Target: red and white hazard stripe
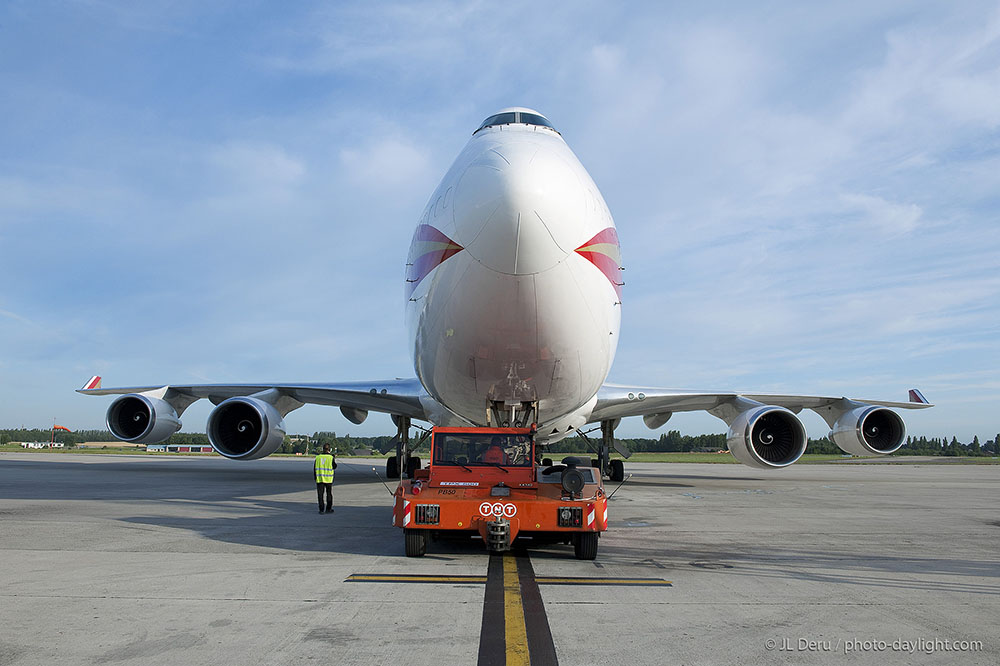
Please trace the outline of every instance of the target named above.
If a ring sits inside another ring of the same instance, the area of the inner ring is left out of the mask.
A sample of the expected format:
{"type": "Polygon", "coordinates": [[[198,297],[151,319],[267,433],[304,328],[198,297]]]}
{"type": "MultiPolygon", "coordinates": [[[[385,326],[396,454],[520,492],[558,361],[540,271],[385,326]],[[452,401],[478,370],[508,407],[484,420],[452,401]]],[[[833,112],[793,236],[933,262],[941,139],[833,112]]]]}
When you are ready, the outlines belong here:
{"type": "Polygon", "coordinates": [[[403,527],[407,527],[412,520],[412,512],[411,503],[407,500],[404,499],[403,504],[403,527]]]}
{"type": "Polygon", "coordinates": [[[596,514],[594,504],[587,505],[587,528],[593,528],[595,520],[596,514]]]}
{"type": "Polygon", "coordinates": [[[607,502],[606,499],[603,503],[601,524],[599,529],[605,530],[607,529],[608,519],[608,511],[607,502]]]}

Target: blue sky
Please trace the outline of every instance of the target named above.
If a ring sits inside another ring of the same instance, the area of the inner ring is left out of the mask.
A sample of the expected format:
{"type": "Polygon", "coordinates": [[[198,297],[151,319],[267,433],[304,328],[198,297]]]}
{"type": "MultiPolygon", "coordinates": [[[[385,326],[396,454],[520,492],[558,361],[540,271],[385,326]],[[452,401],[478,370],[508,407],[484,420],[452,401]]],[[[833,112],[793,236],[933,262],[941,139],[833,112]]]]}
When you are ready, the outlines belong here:
{"type": "MultiPolygon", "coordinates": [[[[982,2],[704,3],[324,3],[180,2],[164,3],[11,1],[0,10],[0,426],[100,428],[108,401],[73,393],[93,373],[112,385],[182,382],[331,381],[413,376],[403,328],[403,266],[412,229],[431,191],[480,121],[504,105],[534,106],[553,121],[602,189],[618,225],[627,272],[621,343],[611,381],[658,386],[841,395],[902,400],[914,385],[939,406],[906,417],[912,434],[992,438],[1000,429],[1000,113],[1000,5],[982,2]]],[[[392,430],[387,417],[375,415],[359,428],[331,408],[307,407],[288,415],[288,431],[382,434],[392,430]]],[[[714,417],[678,414],[667,426],[691,433],[725,431],[714,417]]],[[[185,430],[202,430],[209,406],[202,402],[185,413],[185,430]]],[[[636,418],[619,428],[622,435],[651,435],[636,418]]],[[[806,414],[810,436],[826,434],[820,418],[806,414]]]]}

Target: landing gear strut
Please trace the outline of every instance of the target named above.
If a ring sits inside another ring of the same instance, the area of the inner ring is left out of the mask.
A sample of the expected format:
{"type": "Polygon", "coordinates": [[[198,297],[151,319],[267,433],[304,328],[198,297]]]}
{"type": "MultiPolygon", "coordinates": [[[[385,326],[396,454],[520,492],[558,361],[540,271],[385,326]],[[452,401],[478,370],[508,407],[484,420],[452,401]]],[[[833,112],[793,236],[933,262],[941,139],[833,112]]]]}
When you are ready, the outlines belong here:
{"type": "Polygon", "coordinates": [[[388,457],[386,463],[386,478],[413,478],[416,471],[421,469],[422,463],[420,457],[412,455],[413,451],[420,448],[429,436],[431,431],[418,427],[418,429],[424,430],[424,434],[415,445],[411,445],[409,437],[409,430],[411,426],[411,417],[392,415],[392,419],[398,429],[394,441],[396,451],[395,455],[388,457]]]}
{"type": "Polygon", "coordinates": [[[531,401],[509,402],[494,400],[489,403],[486,413],[486,427],[528,427],[537,420],[538,401],[531,401]]]}
{"type": "Polygon", "coordinates": [[[624,466],[622,460],[610,460],[610,454],[611,450],[614,446],[614,430],[619,421],[617,420],[601,421],[601,429],[602,437],[598,452],[598,465],[603,474],[607,475],[612,482],[620,482],[624,480],[624,466]]]}
{"type": "MultiPolygon", "coordinates": [[[[393,415],[392,420],[397,426],[397,434],[395,438],[396,454],[388,458],[386,462],[386,478],[408,478],[412,476],[409,440],[409,432],[411,421],[410,417],[393,415]]],[[[419,468],[419,458],[417,464],[419,468]]]]}

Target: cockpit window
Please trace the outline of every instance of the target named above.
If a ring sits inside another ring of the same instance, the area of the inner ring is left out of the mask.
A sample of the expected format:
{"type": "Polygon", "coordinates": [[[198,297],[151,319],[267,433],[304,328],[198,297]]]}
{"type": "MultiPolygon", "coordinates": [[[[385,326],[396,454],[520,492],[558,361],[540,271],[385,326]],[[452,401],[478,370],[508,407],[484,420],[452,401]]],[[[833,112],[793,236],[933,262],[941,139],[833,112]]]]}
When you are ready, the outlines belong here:
{"type": "Polygon", "coordinates": [[[521,123],[543,126],[555,129],[549,121],[540,115],[522,112],[519,114],[521,123]]]}
{"type": "Polygon", "coordinates": [[[491,126],[517,123],[517,112],[506,112],[493,115],[485,120],[479,129],[491,126]]]}
{"type": "Polygon", "coordinates": [[[512,124],[525,124],[546,127],[556,131],[554,127],[547,119],[540,115],[534,113],[519,111],[510,111],[496,114],[487,118],[476,131],[479,131],[487,127],[512,124]]]}

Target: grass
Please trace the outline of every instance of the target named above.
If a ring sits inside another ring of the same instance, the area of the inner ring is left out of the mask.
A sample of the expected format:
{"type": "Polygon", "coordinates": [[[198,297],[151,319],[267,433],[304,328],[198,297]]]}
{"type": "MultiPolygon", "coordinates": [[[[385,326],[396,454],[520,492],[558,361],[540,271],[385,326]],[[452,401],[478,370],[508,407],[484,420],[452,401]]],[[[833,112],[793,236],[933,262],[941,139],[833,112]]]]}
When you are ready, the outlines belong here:
{"type": "Polygon", "coordinates": [[[213,453],[148,452],[140,448],[129,447],[86,448],[80,447],[76,448],[36,449],[23,449],[20,444],[12,445],[0,445],[0,452],[48,453],[68,453],[98,455],[148,455],[187,456],[191,455],[200,456],[206,456],[217,455],[213,453]]]}
{"type": "MultiPolygon", "coordinates": [[[[730,453],[698,453],[666,452],[664,453],[635,453],[626,461],[634,462],[697,463],[728,464],[740,464],[730,453]]],[[[842,459],[842,455],[828,454],[804,454],[798,463],[819,463],[842,459]]],[[[621,459],[621,457],[614,454],[613,458],[621,459]]]]}
{"type": "MultiPolygon", "coordinates": [[[[841,454],[806,454],[802,456],[796,464],[815,464],[834,463],[863,464],[868,461],[886,464],[1000,464],[998,457],[957,457],[935,456],[933,460],[922,459],[916,460],[914,456],[891,456],[887,458],[876,456],[850,458],[841,454]]],[[[711,453],[672,453],[634,453],[627,461],[632,462],[702,463],[740,464],[730,453],[715,454],[711,453]]],[[[611,457],[621,459],[617,454],[611,457]]]]}
{"type": "MultiPolygon", "coordinates": [[[[1000,457],[953,457],[937,456],[932,460],[922,459],[916,460],[911,456],[893,456],[889,458],[876,457],[851,459],[839,454],[806,454],[795,464],[816,464],[846,462],[850,461],[854,464],[863,464],[867,460],[877,461],[881,464],[912,464],[916,465],[939,464],[967,464],[979,465],[1000,464],[1000,457]]],[[[24,449],[18,444],[0,445],[0,452],[10,452],[79,453],[93,455],[148,455],[171,456],[215,456],[215,453],[167,452],[149,452],[133,447],[34,449],[24,449]]],[[[684,463],[740,464],[730,453],[692,453],[670,452],[668,453],[634,453],[627,462],[684,463]]],[[[337,459],[367,458],[385,458],[376,452],[371,456],[355,456],[337,453],[337,459]]],[[[551,453],[547,455],[555,462],[566,456],[572,455],[586,457],[590,454],[551,453]]],[[[315,454],[302,455],[277,453],[271,455],[278,457],[311,457],[315,454]]],[[[426,461],[427,452],[421,452],[421,457],[426,461]]],[[[620,455],[614,454],[613,459],[622,459],[620,455]]]]}

